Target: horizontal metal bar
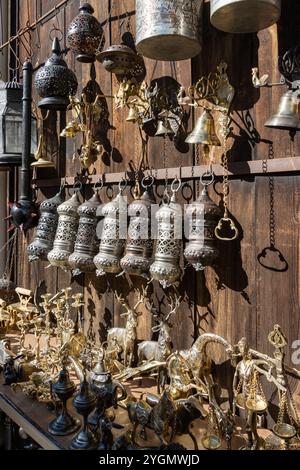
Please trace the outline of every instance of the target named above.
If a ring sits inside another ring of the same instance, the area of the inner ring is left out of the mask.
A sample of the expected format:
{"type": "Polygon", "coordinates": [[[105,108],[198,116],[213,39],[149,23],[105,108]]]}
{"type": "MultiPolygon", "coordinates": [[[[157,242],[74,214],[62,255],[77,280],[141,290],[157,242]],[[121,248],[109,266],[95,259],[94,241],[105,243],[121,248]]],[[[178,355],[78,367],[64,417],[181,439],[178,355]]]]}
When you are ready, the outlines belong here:
{"type": "MultiPolygon", "coordinates": [[[[275,174],[291,174],[300,173],[300,157],[289,158],[280,158],[269,160],[260,160],[240,162],[233,162],[229,163],[229,177],[238,179],[242,177],[251,176],[259,176],[275,174]]],[[[199,166],[194,166],[167,168],[167,175],[169,181],[177,177],[186,180],[197,179],[207,171],[208,165],[201,165],[199,166]]],[[[96,184],[102,176],[104,184],[117,184],[124,178],[133,182],[135,179],[135,172],[118,172],[116,173],[106,173],[102,175],[96,175],[86,177],[83,181],[86,184],[96,184]]],[[[38,188],[60,186],[64,181],[67,186],[72,186],[74,183],[74,177],[65,177],[67,178],[46,180],[36,179],[34,183],[38,188]]],[[[164,181],[166,177],[166,169],[147,170],[143,173],[146,175],[152,174],[156,180],[164,181]]],[[[221,164],[212,165],[212,169],[216,177],[222,177],[224,173],[224,169],[221,164]]]]}

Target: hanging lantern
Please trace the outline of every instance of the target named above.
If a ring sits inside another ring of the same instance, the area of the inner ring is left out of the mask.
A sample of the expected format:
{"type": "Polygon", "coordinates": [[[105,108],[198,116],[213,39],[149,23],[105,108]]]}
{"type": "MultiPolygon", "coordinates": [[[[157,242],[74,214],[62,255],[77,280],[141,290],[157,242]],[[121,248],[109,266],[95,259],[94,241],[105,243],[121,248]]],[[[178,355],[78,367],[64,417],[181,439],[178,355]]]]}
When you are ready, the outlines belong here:
{"type": "Polygon", "coordinates": [[[279,20],[281,12],[281,0],[210,0],[211,16],[211,21],[212,25],[221,30],[230,33],[252,33],[266,28],[277,22],[279,20]]]}
{"type": "Polygon", "coordinates": [[[94,263],[97,267],[96,276],[101,276],[107,273],[120,273],[122,270],[120,263],[124,250],[126,242],[126,234],[125,225],[127,225],[127,201],[122,195],[126,185],[122,185],[122,181],[119,185],[119,193],[115,199],[103,207],[102,214],[104,217],[99,254],[94,259],[94,263]]]}
{"type": "Polygon", "coordinates": [[[120,262],[122,269],[128,274],[149,277],[149,270],[152,258],[153,246],[153,242],[151,238],[151,208],[152,204],[155,204],[155,201],[152,189],[154,179],[152,176],[150,184],[146,184],[146,179],[144,178],[142,182],[142,185],[145,190],[142,196],[129,205],[128,212],[130,219],[128,231],[128,236],[125,255],[120,262]]]}
{"type": "Polygon", "coordinates": [[[94,10],[92,6],[85,2],[79,9],[79,13],[70,24],[67,34],[67,39],[70,49],[76,54],[76,58],[79,62],[90,63],[94,62],[96,58],[96,53],[101,46],[101,42],[103,38],[103,30],[98,20],[93,16],[94,10]]]}
{"type": "Polygon", "coordinates": [[[191,264],[198,272],[208,266],[212,266],[219,255],[219,251],[216,246],[215,229],[222,214],[220,209],[211,199],[208,194],[208,185],[213,182],[213,174],[212,179],[209,183],[205,183],[204,188],[198,200],[188,206],[186,213],[189,224],[189,241],[184,252],[184,255],[189,264],[191,264]]]}
{"type": "Polygon", "coordinates": [[[43,201],[40,206],[40,217],[34,241],[28,246],[27,250],[29,262],[40,260],[47,261],[48,253],[52,250],[58,222],[58,215],[57,208],[63,203],[62,188],[53,198],[43,201]]]}
{"type": "Polygon", "coordinates": [[[69,257],[73,252],[77,233],[79,219],[78,208],[80,204],[79,195],[79,190],[76,190],[74,194],[70,199],[59,206],[57,210],[59,218],[52,251],[48,255],[48,259],[51,265],[62,268],[66,270],[70,268],[68,261],[69,257]]]}
{"type": "Polygon", "coordinates": [[[97,58],[103,65],[106,70],[112,73],[119,75],[123,75],[127,73],[135,62],[135,53],[133,49],[123,44],[109,46],[106,50],[98,54],[97,58]]]}
{"type": "Polygon", "coordinates": [[[156,217],[158,224],[158,232],[154,263],[150,266],[150,271],[152,278],[159,281],[164,288],[168,287],[176,283],[179,279],[181,275],[181,270],[179,265],[182,241],[182,212],[181,207],[176,201],[176,193],[180,188],[181,184],[180,180],[178,186],[175,190],[175,186],[178,180],[174,180],[172,184],[172,196],[167,202],[163,202],[162,206],[157,212],[156,217]]]}
{"type": "Polygon", "coordinates": [[[140,54],[153,60],[173,61],[189,59],[197,55],[201,52],[200,37],[200,16],[203,0],[136,0],[136,37],[137,49],[140,54]]]}
{"type": "MultiPolygon", "coordinates": [[[[22,99],[23,89],[22,85],[16,82],[0,82],[0,166],[9,167],[21,164],[23,143],[22,136],[22,99]]],[[[35,152],[37,145],[37,136],[36,121],[32,116],[31,121],[31,152],[35,152]]]]}
{"type": "Polygon", "coordinates": [[[66,63],[63,59],[58,38],[54,38],[52,48],[52,56],[47,61],[45,65],[38,70],[35,77],[35,87],[39,96],[43,99],[37,104],[41,109],[54,110],[65,110],[69,104],[69,96],[75,95],[77,90],[78,84],[75,74],[69,69],[66,63]]]}
{"type": "Polygon", "coordinates": [[[91,199],[81,205],[78,210],[79,217],[79,225],[73,254],[69,258],[69,264],[73,270],[73,275],[79,275],[84,272],[92,272],[96,270],[93,260],[98,250],[99,243],[96,232],[98,220],[97,211],[101,203],[98,190],[95,191],[91,199]]]}

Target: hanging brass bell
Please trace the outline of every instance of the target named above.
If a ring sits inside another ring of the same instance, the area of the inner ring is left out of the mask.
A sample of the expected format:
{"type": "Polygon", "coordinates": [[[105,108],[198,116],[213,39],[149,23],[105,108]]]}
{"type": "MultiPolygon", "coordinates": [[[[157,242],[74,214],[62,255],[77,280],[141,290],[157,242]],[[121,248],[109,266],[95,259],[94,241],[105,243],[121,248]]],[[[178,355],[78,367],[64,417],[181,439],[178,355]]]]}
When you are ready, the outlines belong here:
{"type": "Polygon", "coordinates": [[[209,109],[205,109],[204,113],[202,115],[198,120],[194,129],[191,134],[187,137],[186,142],[192,144],[200,144],[212,146],[221,146],[221,143],[216,133],[214,119],[209,109]]]}
{"type": "Polygon", "coordinates": [[[166,136],[170,136],[174,135],[174,132],[172,128],[168,119],[163,119],[165,120],[159,120],[158,123],[157,132],[156,130],[155,136],[162,136],[162,137],[166,136]]]}
{"type": "Polygon", "coordinates": [[[130,106],[129,114],[128,115],[126,119],[127,122],[133,122],[133,123],[137,122],[138,116],[136,110],[134,106],[130,106]]]}
{"type": "Polygon", "coordinates": [[[265,124],[266,127],[279,129],[284,130],[295,130],[300,129],[299,103],[299,100],[296,96],[294,91],[289,90],[281,97],[277,113],[267,120],[265,124]]]}

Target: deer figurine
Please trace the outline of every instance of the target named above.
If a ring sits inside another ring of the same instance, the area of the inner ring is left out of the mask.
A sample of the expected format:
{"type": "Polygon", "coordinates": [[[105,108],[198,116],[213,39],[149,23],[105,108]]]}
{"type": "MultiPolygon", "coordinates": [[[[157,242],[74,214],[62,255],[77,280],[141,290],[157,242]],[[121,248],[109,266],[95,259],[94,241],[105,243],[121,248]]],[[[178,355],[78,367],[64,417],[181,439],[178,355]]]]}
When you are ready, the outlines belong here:
{"type": "Polygon", "coordinates": [[[139,294],[137,302],[132,309],[124,297],[116,292],[115,293],[116,298],[125,309],[126,311],[120,315],[127,319],[125,328],[114,327],[108,330],[107,341],[107,348],[109,349],[117,345],[121,354],[123,352],[124,362],[124,367],[131,367],[133,362],[134,353],[137,337],[138,317],[142,315],[142,313],[137,313],[137,307],[145,301],[146,293],[146,289],[144,289],[139,294]]]}
{"type": "MultiPolygon", "coordinates": [[[[172,352],[171,325],[170,320],[171,316],[175,314],[179,307],[182,299],[178,296],[176,294],[174,298],[170,298],[168,303],[170,311],[165,317],[159,315],[156,309],[153,308],[153,304],[146,303],[146,308],[153,312],[155,318],[158,319],[158,324],[152,328],[153,333],[159,332],[158,341],[143,341],[138,346],[138,362],[140,366],[143,361],[149,362],[153,361],[162,362],[166,362],[172,352]]],[[[160,387],[164,388],[166,377],[165,372],[163,368],[160,368],[158,376],[158,390],[160,393],[160,387]]]]}

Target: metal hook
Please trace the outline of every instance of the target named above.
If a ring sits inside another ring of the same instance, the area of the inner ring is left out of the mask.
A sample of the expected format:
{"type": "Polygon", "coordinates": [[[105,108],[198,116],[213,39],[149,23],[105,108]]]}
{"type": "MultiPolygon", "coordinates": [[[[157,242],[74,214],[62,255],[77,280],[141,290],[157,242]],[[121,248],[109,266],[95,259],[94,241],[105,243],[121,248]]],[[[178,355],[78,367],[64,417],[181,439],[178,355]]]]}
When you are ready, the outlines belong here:
{"type": "Polygon", "coordinates": [[[212,170],[211,169],[207,169],[200,177],[200,181],[202,185],[206,187],[210,185],[214,182],[215,178],[215,176],[212,170]],[[203,179],[208,177],[209,178],[211,179],[205,180],[203,179]]]}
{"type": "Polygon", "coordinates": [[[127,186],[127,180],[123,177],[119,183],[119,186],[118,184],[120,194],[122,194],[126,188],[127,186]]]}
{"type": "Polygon", "coordinates": [[[146,189],[151,187],[152,186],[153,186],[155,180],[153,176],[154,175],[146,175],[148,176],[144,176],[141,183],[143,188],[146,189]],[[148,183],[145,182],[147,181],[150,180],[150,182],[148,183]]]}
{"type": "Polygon", "coordinates": [[[104,183],[102,177],[100,177],[100,179],[96,182],[95,183],[93,187],[94,192],[96,193],[104,187],[104,183]]]}
{"type": "Polygon", "coordinates": [[[50,30],[49,35],[50,40],[53,41],[56,36],[58,40],[60,43],[63,40],[64,36],[64,35],[63,31],[59,28],[58,28],[54,25],[53,24],[53,28],[50,30]],[[55,37],[53,34],[54,32],[56,35],[55,37]],[[60,37],[58,34],[56,33],[60,33],[60,37]]]}
{"type": "Polygon", "coordinates": [[[80,192],[82,189],[83,185],[81,181],[75,179],[73,187],[74,192],[80,192]]]}
{"type": "Polygon", "coordinates": [[[173,180],[171,185],[171,189],[173,193],[178,192],[180,189],[182,184],[181,179],[176,176],[174,180],[173,180]],[[177,183],[177,188],[176,186],[177,183]]]}

